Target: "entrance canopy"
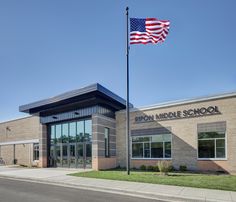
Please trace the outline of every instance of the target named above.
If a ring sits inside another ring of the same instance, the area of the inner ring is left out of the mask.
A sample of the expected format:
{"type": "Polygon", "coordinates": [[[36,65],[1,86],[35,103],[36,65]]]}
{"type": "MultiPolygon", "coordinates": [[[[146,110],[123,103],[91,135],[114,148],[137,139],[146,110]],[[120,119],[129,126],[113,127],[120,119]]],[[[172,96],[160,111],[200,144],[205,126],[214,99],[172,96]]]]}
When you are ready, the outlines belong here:
{"type": "Polygon", "coordinates": [[[122,98],[107,89],[100,84],[96,83],[97,84],[90,85],[86,87],[71,91],[64,93],[54,97],[35,102],[29,104],[23,105],[19,107],[19,111],[31,114],[37,114],[40,116],[48,116],[57,113],[61,113],[69,111],[76,109],[84,108],[94,106],[102,106],[107,108],[115,112],[116,111],[121,110],[126,108],[126,101],[122,98]]]}

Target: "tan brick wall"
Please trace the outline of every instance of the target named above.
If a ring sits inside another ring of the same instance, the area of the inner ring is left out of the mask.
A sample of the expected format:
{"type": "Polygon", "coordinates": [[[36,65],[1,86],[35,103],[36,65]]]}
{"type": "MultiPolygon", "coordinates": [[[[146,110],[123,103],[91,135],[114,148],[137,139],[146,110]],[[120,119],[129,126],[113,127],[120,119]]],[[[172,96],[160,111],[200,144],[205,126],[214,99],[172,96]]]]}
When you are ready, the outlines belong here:
{"type": "Polygon", "coordinates": [[[95,170],[103,170],[108,169],[115,168],[117,164],[116,161],[116,157],[105,158],[99,157],[95,157],[97,158],[93,158],[92,161],[92,169],[95,170]]]}
{"type": "MultiPolygon", "coordinates": [[[[203,164],[206,170],[207,168],[211,169],[213,164],[218,168],[224,170],[226,169],[230,172],[236,172],[236,98],[227,98],[221,99],[208,101],[204,101],[190,104],[187,104],[156,109],[155,108],[138,111],[131,112],[131,130],[138,129],[143,129],[161,127],[171,127],[172,135],[172,159],[173,165],[177,168],[181,165],[187,165],[188,168],[194,170],[203,170],[203,164]],[[227,129],[226,131],[227,135],[227,153],[228,157],[226,161],[210,161],[210,163],[200,163],[197,159],[198,140],[197,137],[197,123],[203,123],[218,122],[221,121],[226,121],[227,129]],[[180,119],[164,121],[157,121],[145,123],[135,123],[135,117],[145,115],[153,115],[161,113],[173,112],[177,111],[181,111],[193,108],[209,107],[210,106],[218,106],[221,113],[220,115],[216,115],[192,118],[180,119]]],[[[126,165],[126,149],[125,118],[125,112],[116,112],[116,121],[117,145],[117,165],[124,166],[126,165]]]]}
{"type": "Polygon", "coordinates": [[[33,155],[33,145],[31,144],[18,144],[20,145],[15,145],[15,157],[17,161],[17,164],[20,165],[25,165],[30,166],[32,165],[33,155]]]}
{"type": "MultiPolygon", "coordinates": [[[[116,113],[116,134],[117,138],[116,143],[117,165],[118,166],[125,167],[126,165],[126,117],[125,113],[116,113]]],[[[131,124],[132,126],[132,123],[131,124]]]]}
{"type": "Polygon", "coordinates": [[[6,146],[1,146],[1,156],[5,162],[6,165],[10,165],[13,164],[14,155],[13,150],[13,145],[4,145],[6,146]]]}
{"type": "MultiPolygon", "coordinates": [[[[139,160],[135,159],[137,160],[132,160],[131,163],[131,168],[135,168],[139,169],[140,167],[140,166],[144,165],[149,166],[157,166],[159,160],[148,160],[144,159],[140,160],[142,159],[139,160]]],[[[168,161],[170,161],[169,159],[168,161]]]]}
{"type": "Polygon", "coordinates": [[[228,172],[230,169],[233,174],[235,172],[231,170],[229,166],[229,163],[226,161],[198,161],[197,163],[198,169],[205,171],[218,171],[220,170],[228,172]]]}
{"type": "Polygon", "coordinates": [[[106,169],[115,168],[116,166],[116,157],[111,157],[109,158],[98,158],[98,165],[97,169],[98,168],[97,170],[101,170],[106,169]]]}
{"type": "MultiPolygon", "coordinates": [[[[39,117],[35,116],[32,116],[28,117],[0,123],[0,143],[4,143],[22,141],[36,139],[42,140],[42,126],[39,121],[39,117]]],[[[24,144],[15,144],[15,157],[17,160],[17,164],[32,165],[33,159],[33,143],[29,143],[24,144]]],[[[4,145],[0,146],[1,148],[1,154],[0,152],[1,157],[5,160],[7,164],[13,164],[14,152],[14,145],[10,144],[11,145],[4,145]]]]}
{"type": "Polygon", "coordinates": [[[0,142],[3,143],[3,142],[16,141],[26,140],[33,139],[38,139],[39,137],[40,125],[39,121],[39,117],[35,116],[32,116],[28,117],[11,121],[0,123],[0,142]],[[9,128],[9,130],[5,129],[8,128],[9,128]]]}

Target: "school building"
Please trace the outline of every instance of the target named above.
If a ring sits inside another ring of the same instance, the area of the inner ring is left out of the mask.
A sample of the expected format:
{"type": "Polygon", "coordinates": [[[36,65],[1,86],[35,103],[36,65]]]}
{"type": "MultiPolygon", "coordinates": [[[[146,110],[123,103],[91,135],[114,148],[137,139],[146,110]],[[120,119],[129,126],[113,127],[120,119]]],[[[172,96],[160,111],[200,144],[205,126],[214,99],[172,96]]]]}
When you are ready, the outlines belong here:
{"type": "MultiPolygon", "coordinates": [[[[46,167],[92,168],[96,170],[126,166],[126,101],[98,83],[72,91],[50,98],[20,106],[19,110],[31,116],[0,123],[0,157],[4,163],[8,165],[15,164],[31,166],[46,167]]],[[[212,171],[223,171],[236,174],[236,92],[218,95],[164,103],[135,109],[130,103],[130,147],[131,167],[138,168],[142,165],[156,165],[158,161],[166,160],[171,161],[173,166],[177,169],[182,165],[186,165],[188,170],[212,171]]]]}

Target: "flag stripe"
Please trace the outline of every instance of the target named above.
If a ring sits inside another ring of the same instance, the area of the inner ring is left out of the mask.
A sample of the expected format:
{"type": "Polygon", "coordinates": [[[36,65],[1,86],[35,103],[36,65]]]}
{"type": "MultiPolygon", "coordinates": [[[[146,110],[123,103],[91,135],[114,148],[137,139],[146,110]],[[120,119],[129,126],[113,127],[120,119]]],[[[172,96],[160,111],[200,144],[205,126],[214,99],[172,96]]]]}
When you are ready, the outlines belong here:
{"type": "MultiPolygon", "coordinates": [[[[142,37],[146,37],[147,39],[151,37],[157,38],[162,34],[164,33],[162,32],[159,32],[154,34],[142,33],[143,34],[137,33],[131,33],[130,35],[130,39],[133,38],[134,38],[137,37],[135,38],[142,37]]],[[[168,32],[164,32],[167,36],[168,32]]]]}

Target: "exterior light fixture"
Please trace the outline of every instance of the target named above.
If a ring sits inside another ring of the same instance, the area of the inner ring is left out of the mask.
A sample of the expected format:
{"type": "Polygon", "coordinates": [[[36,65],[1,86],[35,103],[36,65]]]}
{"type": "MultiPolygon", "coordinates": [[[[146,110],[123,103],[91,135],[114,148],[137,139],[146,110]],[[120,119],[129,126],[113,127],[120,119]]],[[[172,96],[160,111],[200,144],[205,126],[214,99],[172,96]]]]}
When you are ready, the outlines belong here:
{"type": "Polygon", "coordinates": [[[11,131],[10,127],[8,125],[6,128],[7,131],[11,131]]]}

